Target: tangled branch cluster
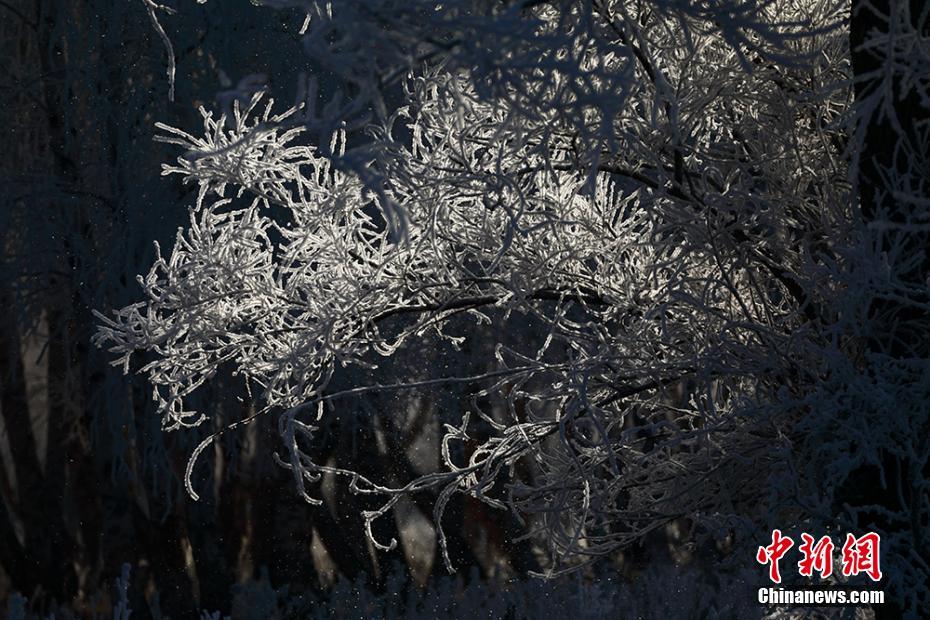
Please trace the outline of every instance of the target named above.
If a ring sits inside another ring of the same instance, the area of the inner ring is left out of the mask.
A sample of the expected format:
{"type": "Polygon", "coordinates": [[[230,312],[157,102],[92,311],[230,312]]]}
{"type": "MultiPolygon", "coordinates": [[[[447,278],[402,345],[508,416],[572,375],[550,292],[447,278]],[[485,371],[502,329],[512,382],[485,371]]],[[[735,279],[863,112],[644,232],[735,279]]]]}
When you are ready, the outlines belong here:
{"type": "MultiPolygon", "coordinates": [[[[164,138],[185,150],[177,163],[164,169],[200,186],[190,225],[142,279],[146,300],[103,318],[97,341],[110,345],[127,371],[132,353],[149,350],[153,359],[144,367],[168,430],[198,424],[203,416],[185,407],[185,398],[227,364],[260,390],[255,397],[265,410],[279,410],[284,457],[301,493],[313,503],[311,487],[325,472],[347,477],[354,492],[382,497],[383,506],[365,514],[369,528],[404,496],[435,488],[440,543],[443,508],[455,492],[519,514],[551,552],[551,573],[630,544],[675,519],[686,517],[719,537],[737,534],[749,523],[835,517],[830,492],[882,442],[864,441],[843,456],[878,402],[849,413],[862,380],[901,386],[900,373],[927,372],[864,361],[865,311],[877,290],[879,256],[854,214],[845,135],[854,121],[843,12],[833,2],[522,2],[501,7],[484,2],[294,2],[268,3],[305,12],[306,49],[342,75],[352,96],[334,99],[317,115],[314,88],[305,89],[298,107],[276,116],[258,95],[227,119],[206,112],[203,138],[163,125],[164,138]],[[312,459],[315,424],[343,395],[469,383],[478,395],[500,395],[505,405],[492,411],[477,406],[445,431],[442,470],[396,487],[312,459]],[[385,366],[409,342],[431,334],[459,346],[468,338],[454,327],[471,322],[515,330],[529,322],[543,327],[537,337],[497,345],[491,371],[330,391],[330,380],[341,368],[385,366]],[[394,82],[403,90],[405,104],[389,110],[382,94],[394,82]],[[347,148],[354,126],[369,133],[363,147],[347,148]],[[835,457],[824,470],[811,469],[827,453],[835,457]]],[[[919,423],[912,419],[888,438],[901,439],[919,423]]]]}

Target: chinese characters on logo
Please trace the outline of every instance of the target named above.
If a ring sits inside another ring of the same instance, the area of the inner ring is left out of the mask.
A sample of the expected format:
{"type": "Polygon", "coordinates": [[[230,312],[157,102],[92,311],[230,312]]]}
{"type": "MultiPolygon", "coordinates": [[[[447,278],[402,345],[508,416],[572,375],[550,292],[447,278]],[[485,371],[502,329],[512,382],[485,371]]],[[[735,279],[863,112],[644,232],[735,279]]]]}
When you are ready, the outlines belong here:
{"type": "Polygon", "coordinates": [[[828,578],[833,572],[833,556],[834,544],[828,536],[824,536],[814,544],[814,537],[806,533],[801,533],[802,543],[799,548],[803,556],[798,565],[800,575],[810,577],[816,570],[822,578],[828,578]]]}
{"type": "Polygon", "coordinates": [[[846,576],[852,576],[864,573],[868,575],[870,579],[877,582],[881,579],[882,575],[880,568],[879,550],[880,538],[877,533],[869,533],[857,539],[853,534],[848,534],[842,549],[842,559],[843,563],[842,574],[846,576]]]}
{"type": "MultiPolygon", "coordinates": [[[[877,583],[882,577],[879,552],[880,536],[875,533],[870,533],[858,538],[848,533],[841,550],[841,574],[846,577],[864,574],[877,583]]],[[[802,543],[797,547],[803,557],[798,563],[799,575],[811,577],[816,571],[823,579],[833,574],[833,552],[836,546],[828,536],[823,536],[818,540],[806,533],[801,533],[802,543]]],[[[794,540],[775,528],[772,533],[772,543],[757,550],[756,561],[763,565],[769,565],[769,579],[775,583],[781,583],[781,574],[779,568],[779,562],[794,545],[794,540]]]]}
{"type": "Polygon", "coordinates": [[[772,535],[772,543],[766,547],[759,547],[756,558],[760,564],[770,564],[769,571],[770,580],[776,583],[781,583],[781,578],[779,570],[779,561],[794,544],[793,540],[788,537],[783,537],[780,530],[774,529],[772,535]]]}

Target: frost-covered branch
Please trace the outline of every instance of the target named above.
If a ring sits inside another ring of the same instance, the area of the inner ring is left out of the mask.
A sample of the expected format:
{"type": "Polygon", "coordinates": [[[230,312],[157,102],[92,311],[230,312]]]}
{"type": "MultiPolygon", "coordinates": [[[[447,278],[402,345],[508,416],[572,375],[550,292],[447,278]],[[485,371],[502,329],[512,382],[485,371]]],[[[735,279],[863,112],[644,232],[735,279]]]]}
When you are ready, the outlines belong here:
{"type": "MultiPolygon", "coordinates": [[[[882,419],[881,390],[898,390],[896,403],[916,407],[920,398],[907,390],[927,366],[878,356],[868,349],[875,297],[896,295],[924,308],[926,298],[904,293],[856,211],[845,140],[862,110],[851,106],[852,83],[842,7],[832,2],[610,2],[293,2],[264,2],[299,14],[307,53],[341,76],[348,88],[318,110],[314,80],[303,79],[298,107],[276,114],[261,92],[218,119],[205,109],[202,137],[161,124],[162,138],[184,151],[165,171],[200,186],[190,224],[140,281],[146,299],[104,318],[98,336],[128,372],[136,352],[148,352],[144,366],[167,430],[196,425],[204,418],[184,401],[224,366],[254,386],[260,415],[277,410],[284,451],[276,457],[308,501],[316,502],[312,488],[325,473],[347,479],[351,490],[383,502],[364,514],[370,538],[382,550],[394,544],[374,539],[372,523],[408,494],[431,493],[442,546],[442,510],[457,492],[519,515],[550,555],[549,575],[629,545],[673,520],[687,517],[709,536],[739,538],[761,524],[785,519],[850,524],[831,504],[848,474],[881,449],[918,450],[906,433],[925,428],[925,417],[882,419]],[[442,469],[395,485],[314,460],[315,426],[350,396],[467,384],[474,397],[470,409],[444,426],[442,469]],[[397,358],[422,341],[457,347],[486,346],[491,359],[456,370],[423,369],[430,377],[403,377],[397,358]],[[332,379],[355,368],[392,377],[334,389],[332,379]],[[384,102],[389,88],[401,89],[403,102],[392,109],[384,102]],[[880,426],[888,435],[864,439],[880,426]]],[[[910,176],[895,185],[909,204],[923,205],[910,176]]],[[[919,38],[893,43],[920,57],[919,38]]],[[[925,501],[907,509],[926,516],[925,501]]],[[[925,451],[908,457],[926,464],[925,451]]]]}

